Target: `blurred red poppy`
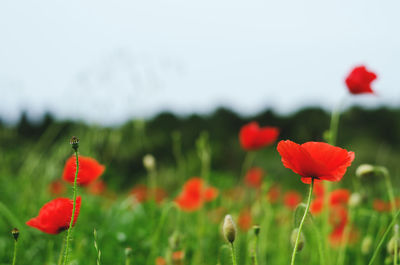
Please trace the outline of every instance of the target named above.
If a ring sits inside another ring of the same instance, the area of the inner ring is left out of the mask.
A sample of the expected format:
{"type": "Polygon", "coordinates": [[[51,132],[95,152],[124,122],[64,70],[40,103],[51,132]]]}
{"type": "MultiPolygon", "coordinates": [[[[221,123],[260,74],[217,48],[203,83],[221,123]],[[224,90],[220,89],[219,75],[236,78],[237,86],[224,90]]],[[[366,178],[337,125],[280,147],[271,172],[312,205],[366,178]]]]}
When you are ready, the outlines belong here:
{"type": "Polygon", "coordinates": [[[342,205],[347,205],[348,202],[350,197],[350,191],[346,189],[336,189],[331,192],[329,198],[329,202],[331,206],[342,205]]]}
{"type": "Polygon", "coordinates": [[[354,153],[341,148],[337,147],[321,142],[308,142],[301,145],[295,143],[289,140],[284,141],[280,141],[278,145],[277,149],[281,156],[283,165],[301,176],[302,176],[301,181],[308,184],[311,183],[311,179],[313,178],[317,181],[321,180],[338,181],[342,178],[345,173],[348,166],[350,166],[354,158],[354,153]]]}
{"type": "Polygon", "coordinates": [[[246,209],[245,209],[241,211],[238,217],[238,220],[237,220],[239,228],[244,231],[248,231],[252,226],[252,218],[250,210],[246,209]]]}
{"type": "Polygon", "coordinates": [[[324,202],[324,198],[322,197],[317,197],[316,199],[312,201],[310,207],[310,211],[313,215],[317,215],[321,213],[323,209],[324,202]]]}
{"type": "Polygon", "coordinates": [[[166,265],[167,264],[166,260],[162,257],[157,257],[155,263],[157,265],[166,265]]]}
{"type": "Polygon", "coordinates": [[[66,188],[64,184],[61,180],[54,180],[56,181],[52,181],[49,185],[49,191],[51,195],[55,196],[59,196],[65,193],[66,192],[66,188]]]}
{"type": "Polygon", "coordinates": [[[315,184],[314,182],[313,193],[316,197],[323,197],[325,193],[325,188],[323,183],[321,182],[316,182],[315,184]]]}
{"type": "Polygon", "coordinates": [[[279,199],[281,195],[281,189],[279,185],[275,184],[276,185],[271,186],[267,194],[267,198],[270,203],[276,203],[279,199]]]}
{"type": "MultiPolygon", "coordinates": [[[[79,156],[79,169],[77,181],[77,185],[86,186],[95,181],[98,177],[102,175],[105,169],[105,166],[100,164],[94,159],[89,157],[79,156]]],[[[76,170],[76,160],[75,156],[71,156],[67,161],[64,168],[63,175],[64,180],[73,184],[74,182],[76,170]]]]}
{"type": "Polygon", "coordinates": [[[244,125],[241,129],[239,133],[239,138],[242,148],[247,151],[256,150],[260,149],[263,147],[268,146],[272,144],[277,140],[279,133],[279,129],[275,127],[264,127],[260,128],[257,122],[251,122],[251,123],[244,125]]]}
{"type": "Polygon", "coordinates": [[[205,187],[204,194],[204,198],[205,202],[210,202],[217,198],[219,193],[218,189],[214,187],[207,187],[206,189],[205,187]]]}
{"type": "Polygon", "coordinates": [[[264,175],[264,173],[263,169],[258,167],[254,167],[249,170],[245,176],[245,184],[250,187],[255,188],[260,188],[262,184],[262,180],[264,175]]]}
{"type": "Polygon", "coordinates": [[[105,182],[101,180],[96,180],[98,181],[95,181],[88,186],[87,191],[91,194],[95,195],[99,195],[105,192],[106,190],[106,186],[105,182]]]}
{"type": "MultiPolygon", "coordinates": [[[[43,232],[50,234],[57,234],[63,231],[68,229],[71,219],[73,208],[73,200],[66,198],[57,198],[45,204],[40,210],[38,216],[33,218],[26,222],[27,225],[35,228],[43,232]]],[[[73,226],[74,226],[78,217],[80,209],[81,202],[81,198],[82,197],[78,196],[76,202],[76,209],[74,217],[73,226]]]]}
{"type": "MultiPolygon", "coordinates": [[[[150,199],[151,189],[150,189],[146,186],[142,184],[138,184],[140,185],[136,185],[131,191],[130,194],[135,197],[136,201],[140,203],[150,199]]],[[[154,193],[155,199],[156,203],[160,203],[167,197],[167,193],[161,188],[156,188],[154,193]]]]}
{"type": "Polygon", "coordinates": [[[374,199],[373,202],[373,209],[378,212],[387,212],[391,211],[391,207],[392,209],[390,202],[386,202],[380,199],[374,199]]]}
{"type": "Polygon", "coordinates": [[[284,202],[285,206],[292,210],[296,208],[299,203],[300,205],[300,203],[302,199],[301,194],[295,191],[289,191],[285,193],[284,198],[284,202]]]}
{"type": "Polygon", "coordinates": [[[373,72],[368,71],[365,66],[356,66],[350,73],[345,80],[345,82],[348,88],[350,93],[355,94],[370,93],[374,93],[374,92],[371,87],[371,83],[377,78],[377,75],[373,72]]]}
{"type": "Polygon", "coordinates": [[[205,187],[204,182],[201,178],[195,177],[188,180],[184,185],[183,190],[179,196],[174,200],[182,210],[190,212],[195,211],[202,207],[204,202],[208,202],[216,198],[218,194],[216,189],[209,187],[205,187]]]}

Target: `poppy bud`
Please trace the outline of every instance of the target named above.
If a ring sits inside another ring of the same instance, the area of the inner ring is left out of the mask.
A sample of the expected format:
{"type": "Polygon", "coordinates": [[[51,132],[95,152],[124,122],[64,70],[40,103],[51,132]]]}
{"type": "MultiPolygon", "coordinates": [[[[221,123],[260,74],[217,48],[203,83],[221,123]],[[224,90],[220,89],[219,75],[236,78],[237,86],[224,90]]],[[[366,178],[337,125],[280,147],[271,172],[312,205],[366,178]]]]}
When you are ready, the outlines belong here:
{"type": "MultiPolygon", "coordinates": [[[[303,234],[301,231],[297,247],[297,250],[298,252],[302,250],[305,244],[305,239],[303,234]]],[[[298,232],[298,228],[294,228],[291,234],[290,241],[292,246],[294,247],[296,242],[298,232]]]]}
{"type": "Polygon", "coordinates": [[[223,228],[223,232],[224,236],[228,242],[233,243],[235,239],[236,235],[236,226],[233,220],[231,215],[226,215],[224,221],[223,228]]]}
{"type": "Polygon", "coordinates": [[[178,249],[180,247],[181,237],[179,233],[175,231],[169,238],[169,240],[168,238],[170,248],[174,250],[178,249]]]}
{"type": "Polygon", "coordinates": [[[146,170],[151,171],[155,169],[156,163],[154,156],[153,156],[150,154],[146,154],[143,158],[143,164],[146,169],[146,170]]]}
{"type": "Polygon", "coordinates": [[[362,199],[361,195],[359,193],[355,192],[356,193],[352,193],[349,199],[349,206],[353,208],[359,206],[362,200],[362,199]]]}
{"type": "Polygon", "coordinates": [[[400,239],[395,237],[392,237],[388,243],[387,246],[387,250],[390,255],[394,255],[395,248],[395,244],[397,240],[397,252],[399,252],[400,248],[400,239]]]}
{"type": "Polygon", "coordinates": [[[371,235],[367,235],[366,238],[365,236],[361,243],[361,250],[362,254],[366,255],[370,253],[372,245],[373,245],[373,239],[371,235]]]}
{"type": "Polygon", "coordinates": [[[255,225],[254,224],[253,229],[255,236],[258,236],[260,232],[260,226],[259,225],[255,225]]]}
{"type": "Polygon", "coordinates": [[[375,171],[375,167],[369,164],[361,164],[356,170],[356,176],[360,178],[366,177],[373,176],[375,171]]]}
{"type": "Polygon", "coordinates": [[[17,228],[13,228],[11,231],[11,232],[13,236],[15,241],[17,241],[19,236],[19,230],[17,228]]]}
{"type": "Polygon", "coordinates": [[[125,249],[125,256],[129,257],[132,253],[132,249],[133,248],[127,247],[125,249]]]}
{"type": "Polygon", "coordinates": [[[70,143],[75,152],[77,152],[77,151],[79,147],[79,138],[75,136],[72,136],[71,140],[70,138],[70,143]]]}

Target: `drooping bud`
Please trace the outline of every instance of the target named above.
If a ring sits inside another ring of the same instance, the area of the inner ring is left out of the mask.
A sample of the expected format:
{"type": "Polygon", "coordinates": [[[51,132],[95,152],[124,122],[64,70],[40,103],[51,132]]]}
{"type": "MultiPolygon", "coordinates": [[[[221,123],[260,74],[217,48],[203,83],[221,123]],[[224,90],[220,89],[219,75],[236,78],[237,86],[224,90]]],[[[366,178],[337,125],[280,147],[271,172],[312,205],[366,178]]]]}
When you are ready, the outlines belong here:
{"type": "MultiPolygon", "coordinates": [[[[298,252],[302,250],[305,245],[305,238],[302,232],[301,231],[298,242],[297,249],[298,252]]],[[[293,230],[291,234],[290,241],[292,246],[294,247],[295,245],[298,233],[298,228],[293,229],[293,230]]]]}
{"type": "Polygon", "coordinates": [[[173,250],[179,249],[181,244],[181,234],[180,236],[179,232],[175,231],[169,238],[168,240],[169,242],[169,247],[173,250]]]}
{"type": "Polygon", "coordinates": [[[125,257],[130,258],[132,254],[132,248],[128,247],[126,247],[124,253],[125,251],[125,257]]]}
{"type": "Polygon", "coordinates": [[[352,193],[349,199],[349,206],[353,208],[359,206],[362,200],[362,196],[359,193],[355,192],[356,193],[352,193]]]}
{"type": "Polygon", "coordinates": [[[366,235],[368,236],[365,236],[361,243],[361,253],[365,255],[369,254],[371,250],[373,243],[373,239],[371,235],[366,235]]]}
{"type": "Polygon", "coordinates": [[[387,244],[387,250],[390,255],[394,255],[395,249],[395,244],[397,240],[397,252],[399,252],[400,248],[400,242],[399,238],[394,237],[393,236],[387,244]]]}
{"type": "Polygon", "coordinates": [[[375,172],[375,167],[373,165],[367,164],[361,164],[356,170],[356,176],[360,178],[366,177],[373,176],[375,172]]]}
{"type": "Polygon", "coordinates": [[[259,225],[255,225],[254,224],[253,229],[255,236],[258,236],[260,232],[260,226],[259,225]]]}
{"type": "Polygon", "coordinates": [[[15,241],[17,241],[19,236],[19,230],[17,228],[13,228],[11,231],[11,233],[13,236],[15,241]]]}
{"type": "Polygon", "coordinates": [[[235,239],[236,235],[236,226],[233,220],[231,214],[230,216],[229,214],[225,216],[224,221],[223,228],[223,232],[224,236],[228,242],[233,243],[235,239]]]}
{"type": "Polygon", "coordinates": [[[151,171],[153,171],[155,169],[156,163],[154,156],[153,156],[150,154],[146,154],[143,158],[143,164],[146,169],[146,170],[151,171]]]}
{"type": "Polygon", "coordinates": [[[70,140],[70,144],[71,144],[74,151],[77,152],[79,147],[79,138],[75,136],[72,136],[70,140]]]}

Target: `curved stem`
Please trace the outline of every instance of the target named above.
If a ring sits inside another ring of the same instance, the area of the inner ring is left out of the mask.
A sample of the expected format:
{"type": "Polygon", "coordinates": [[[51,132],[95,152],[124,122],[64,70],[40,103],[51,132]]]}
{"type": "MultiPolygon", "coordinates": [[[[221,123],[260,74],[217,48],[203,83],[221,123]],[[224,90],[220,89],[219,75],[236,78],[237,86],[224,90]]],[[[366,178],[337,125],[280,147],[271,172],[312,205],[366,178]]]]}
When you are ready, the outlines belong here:
{"type": "Polygon", "coordinates": [[[74,180],[73,191],[73,207],[72,214],[70,222],[67,233],[66,242],[65,255],[63,264],[66,265],[68,261],[69,241],[74,219],[75,215],[76,207],[76,198],[77,180],[79,169],[79,165],[78,152],[79,151],[75,150],[76,162],[76,171],[74,180]]]}
{"type": "Polygon", "coordinates": [[[14,247],[13,258],[12,265],[15,265],[16,263],[17,249],[17,240],[15,240],[14,243],[14,247]]]}
{"type": "Polygon", "coordinates": [[[310,186],[308,198],[306,208],[303,216],[299,226],[297,235],[293,251],[291,261],[291,265],[293,265],[294,264],[298,246],[298,244],[301,233],[302,228],[305,220],[308,213],[311,202],[312,192],[314,184],[314,178],[312,178],[310,186]]]}
{"type": "Polygon", "coordinates": [[[400,214],[400,209],[395,215],[392,220],[392,221],[389,225],[381,239],[377,247],[376,247],[372,257],[371,258],[368,264],[368,265],[372,265],[376,258],[379,252],[379,251],[383,244],[385,239],[390,231],[392,229],[396,222],[396,220],[400,214]]]}
{"type": "Polygon", "coordinates": [[[232,241],[231,246],[232,261],[232,263],[233,265],[237,265],[236,259],[236,255],[234,245],[232,241]]]}

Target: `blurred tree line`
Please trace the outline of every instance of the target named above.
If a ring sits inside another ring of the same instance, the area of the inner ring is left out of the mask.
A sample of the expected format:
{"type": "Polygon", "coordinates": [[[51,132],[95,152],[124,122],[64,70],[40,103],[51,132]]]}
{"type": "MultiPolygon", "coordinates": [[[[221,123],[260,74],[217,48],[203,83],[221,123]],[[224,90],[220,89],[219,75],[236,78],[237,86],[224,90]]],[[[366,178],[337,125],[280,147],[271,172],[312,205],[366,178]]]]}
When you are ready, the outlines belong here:
{"type": "MultiPolygon", "coordinates": [[[[299,143],[310,141],[323,141],[324,132],[329,129],[330,114],[321,108],[309,107],[288,115],[280,115],[269,109],[250,117],[243,117],[229,109],[220,108],[208,115],[200,115],[194,114],[182,117],[169,112],[164,112],[148,120],[132,120],[116,127],[102,127],[94,125],[90,125],[77,121],[57,121],[51,114],[47,114],[39,121],[34,122],[29,119],[26,113],[22,114],[18,123],[14,125],[8,125],[0,121],[0,142],[2,161],[9,163],[11,167],[18,169],[23,163],[24,154],[31,152],[46,152],[52,146],[66,146],[71,135],[75,135],[81,137],[81,154],[95,157],[107,165],[108,176],[115,174],[123,176],[116,185],[125,185],[145,174],[142,164],[142,157],[149,152],[155,156],[160,167],[179,166],[180,159],[184,159],[187,168],[186,172],[194,173],[199,167],[190,162],[196,159],[196,141],[203,132],[207,132],[209,144],[212,150],[212,168],[223,171],[234,172],[240,170],[245,153],[240,147],[238,139],[238,132],[243,125],[250,121],[257,121],[262,126],[278,126],[281,130],[280,139],[290,139],[299,143]]],[[[365,109],[357,106],[348,109],[341,115],[338,138],[338,146],[345,147],[357,152],[357,158],[356,163],[381,163],[396,166],[400,157],[400,109],[393,109],[385,107],[374,109],[365,109]]],[[[271,148],[266,152],[264,157],[268,157],[268,153],[275,152],[275,148],[271,148]]],[[[67,151],[65,156],[71,155],[67,151]]]]}

